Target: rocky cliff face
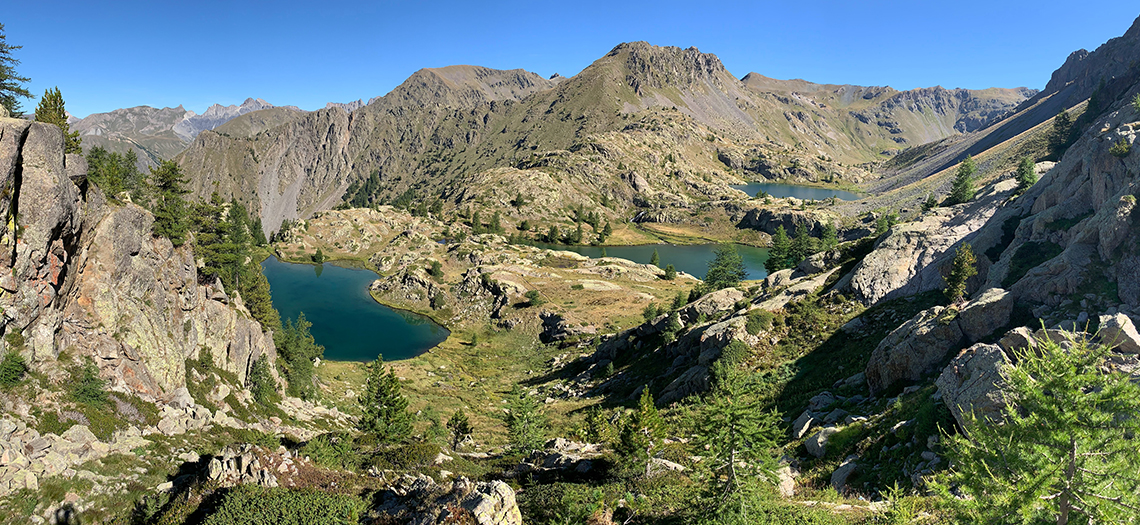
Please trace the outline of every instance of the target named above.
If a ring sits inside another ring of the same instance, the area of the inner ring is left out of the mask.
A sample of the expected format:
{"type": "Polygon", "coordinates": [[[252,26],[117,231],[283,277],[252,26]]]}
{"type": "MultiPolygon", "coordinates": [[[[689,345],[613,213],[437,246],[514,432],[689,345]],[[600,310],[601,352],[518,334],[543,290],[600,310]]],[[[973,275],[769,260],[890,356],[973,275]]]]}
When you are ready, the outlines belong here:
{"type": "Polygon", "coordinates": [[[52,373],[60,352],[92,357],[114,388],[139,394],[147,399],[165,401],[186,384],[184,361],[209,348],[218,366],[244,377],[251,362],[261,355],[276,358],[272,340],[239,304],[230,305],[224,293],[199,285],[195,262],[189,246],[174,249],[168,240],[151,237],[152,215],[138,206],[110,204],[93,188],[85,200],[73,179],[81,180],[86,170],[81,157],[62,154],[62,133],[54,126],[12,119],[0,119],[0,186],[4,187],[0,210],[10,224],[0,241],[2,323],[7,333],[22,331],[27,339],[26,357],[38,368],[52,373]]]}

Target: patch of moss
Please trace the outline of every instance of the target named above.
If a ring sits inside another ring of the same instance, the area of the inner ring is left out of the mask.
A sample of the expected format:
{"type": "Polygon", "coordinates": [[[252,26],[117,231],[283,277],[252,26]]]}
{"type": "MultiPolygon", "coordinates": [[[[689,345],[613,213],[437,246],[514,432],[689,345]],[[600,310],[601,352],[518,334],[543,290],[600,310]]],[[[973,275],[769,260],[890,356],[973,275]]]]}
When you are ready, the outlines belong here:
{"type": "Polygon", "coordinates": [[[1002,283],[1003,288],[1007,289],[1026,275],[1029,270],[1060,255],[1063,250],[1062,246],[1049,242],[1027,242],[1019,247],[1011,259],[1010,268],[1002,283]]]}

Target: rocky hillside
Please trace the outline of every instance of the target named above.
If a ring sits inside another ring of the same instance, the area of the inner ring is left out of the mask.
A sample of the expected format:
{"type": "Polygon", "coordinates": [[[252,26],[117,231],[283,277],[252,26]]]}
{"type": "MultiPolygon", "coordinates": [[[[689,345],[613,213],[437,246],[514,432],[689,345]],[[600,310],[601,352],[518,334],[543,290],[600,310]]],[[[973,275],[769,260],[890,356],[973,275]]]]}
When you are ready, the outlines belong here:
{"type": "Polygon", "coordinates": [[[786,90],[792,85],[750,74],[743,81],[730,74],[715,55],[637,42],[619,45],[571,79],[546,80],[529,73],[460,66],[418,72],[392,92],[347,115],[325,109],[251,139],[203,134],[179,160],[198,188],[217,188],[226,195],[252,202],[270,231],[286,218],[302,217],[338,204],[346,188],[376,172],[381,183],[371,198],[388,202],[410,192],[425,198],[446,195],[450,205],[462,204],[455,195],[478,193],[487,186],[469,187],[469,181],[514,169],[537,169],[557,179],[592,179],[575,200],[598,204],[600,193],[617,198],[622,215],[639,206],[635,193],[666,193],[664,200],[708,200],[707,182],[723,185],[745,179],[839,183],[865,181],[868,172],[853,165],[881,158],[883,152],[980,128],[1033,94],[1028,90],[949,91],[938,88],[900,93],[888,88],[804,85],[804,92],[786,90]],[[627,181],[645,180],[643,188],[627,181]]]}
{"type": "MultiPolygon", "coordinates": [[[[139,168],[145,173],[147,167],[156,165],[162,160],[168,160],[182,152],[201,131],[213,129],[241,115],[276,107],[260,99],[249,98],[240,105],[223,106],[216,104],[209,107],[205,113],[199,115],[182,107],[157,109],[147,106],[119,109],[106,113],[96,113],[81,119],[71,118],[69,122],[71,130],[79,132],[85,153],[97,145],[109,151],[123,153],[134,150],[139,160],[139,168]]],[[[271,123],[276,126],[282,122],[281,116],[264,116],[254,121],[271,123]]],[[[293,113],[302,113],[297,107],[287,106],[278,108],[278,112],[293,113]]]]}

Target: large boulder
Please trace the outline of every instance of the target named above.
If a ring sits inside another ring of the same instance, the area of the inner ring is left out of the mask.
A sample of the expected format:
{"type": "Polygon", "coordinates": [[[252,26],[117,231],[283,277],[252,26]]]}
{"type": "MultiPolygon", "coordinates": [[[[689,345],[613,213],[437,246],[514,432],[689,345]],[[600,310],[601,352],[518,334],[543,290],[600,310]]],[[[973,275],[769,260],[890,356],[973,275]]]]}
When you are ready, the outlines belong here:
{"type": "Polygon", "coordinates": [[[871,354],[865,373],[870,392],[874,394],[886,389],[900,381],[909,380],[917,380],[944,359],[947,354],[959,346],[963,338],[961,329],[956,322],[944,320],[945,307],[937,306],[918,313],[915,317],[907,321],[884,338],[871,354]]]}
{"type": "Polygon", "coordinates": [[[680,309],[678,313],[682,321],[687,324],[695,321],[702,315],[710,318],[715,314],[733,309],[735,304],[744,298],[744,294],[741,290],[734,288],[727,288],[709,293],[680,309]]]}
{"type": "Polygon", "coordinates": [[[1010,361],[1000,346],[980,343],[965,349],[946,367],[936,381],[936,385],[944,403],[950,410],[960,427],[966,427],[968,415],[972,413],[979,420],[998,421],[1005,406],[1001,391],[1004,382],[1003,369],[1010,365],[1010,361]]]}
{"type": "Polygon", "coordinates": [[[808,452],[813,456],[817,458],[822,458],[827,454],[826,446],[828,441],[831,436],[839,432],[840,428],[836,426],[828,426],[821,429],[806,440],[805,445],[808,452]]]}
{"type": "Polygon", "coordinates": [[[945,307],[938,306],[922,311],[889,334],[872,353],[865,371],[868,386],[872,394],[882,391],[901,381],[916,381],[927,373],[932,372],[949,358],[951,352],[965,345],[974,343],[1009,323],[1013,308],[1012,296],[1002,289],[989,289],[979,295],[956,314],[945,307]]]}
{"type": "Polygon", "coordinates": [[[404,476],[377,497],[379,503],[372,512],[398,523],[413,525],[440,525],[450,523],[474,523],[478,525],[522,525],[522,519],[513,490],[503,481],[474,482],[462,477],[452,482],[438,483],[423,474],[416,476],[404,476]]]}
{"type": "MultiPolygon", "coordinates": [[[[964,242],[970,242],[974,234],[1001,208],[1017,185],[1011,180],[1005,180],[983,190],[975,200],[969,203],[946,208],[937,208],[915,221],[895,226],[879,241],[874,250],[859,263],[844,284],[851,290],[857,299],[868,305],[895,298],[908,296],[944,287],[943,275],[947,274],[958,247],[964,242]]],[[[978,257],[978,263],[983,274],[990,261],[984,257],[978,257]]],[[[981,277],[973,281],[982,282],[981,277]]]]}
{"type": "Polygon", "coordinates": [[[1100,317],[1100,330],[1098,336],[1101,342],[1111,346],[1122,352],[1133,354],[1140,354],[1140,334],[1129,317],[1118,313],[1114,315],[1105,315],[1100,317]]]}

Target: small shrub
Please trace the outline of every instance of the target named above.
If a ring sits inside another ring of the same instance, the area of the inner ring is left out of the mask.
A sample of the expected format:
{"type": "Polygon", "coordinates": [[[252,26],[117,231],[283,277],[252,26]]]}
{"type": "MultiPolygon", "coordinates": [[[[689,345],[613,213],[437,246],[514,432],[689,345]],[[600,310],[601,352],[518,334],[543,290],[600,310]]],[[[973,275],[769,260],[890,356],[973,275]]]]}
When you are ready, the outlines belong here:
{"type": "Polygon", "coordinates": [[[673,280],[677,277],[677,272],[675,268],[671,263],[665,266],[663,278],[666,280],[673,280]]]}
{"type": "Polygon", "coordinates": [[[543,298],[538,290],[530,290],[525,293],[525,296],[528,301],[528,305],[532,307],[540,306],[546,303],[545,299],[543,298]]]}
{"type": "Polygon", "coordinates": [[[302,489],[268,488],[255,485],[240,485],[224,492],[216,510],[203,521],[204,525],[227,525],[240,523],[250,525],[320,525],[334,523],[357,523],[365,506],[362,500],[352,495],[331,493],[313,489],[302,489]]]}
{"type": "Polygon", "coordinates": [[[430,276],[434,278],[437,282],[441,280],[444,274],[443,272],[441,262],[433,260],[430,265],[428,272],[430,276]]]}
{"type": "Polygon", "coordinates": [[[1112,146],[1109,151],[1113,156],[1120,158],[1127,157],[1131,151],[1131,144],[1124,139],[1121,139],[1112,146]]]}
{"type": "Polygon", "coordinates": [[[646,322],[652,321],[654,319],[658,316],[658,307],[655,303],[651,303],[647,304],[642,313],[643,317],[646,322]]]}
{"type": "Polygon", "coordinates": [[[571,287],[572,290],[582,290],[584,289],[584,285],[580,283],[576,284],[573,284],[571,287]]]}
{"type": "Polygon", "coordinates": [[[431,465],[441,451],[440,445],[433,443],[409,443],[400,445],[384,447],[374,452],[370,460],[371,464],[381,470],[409,470],[421,468],[431,465]]]}
{"type": "Polygon", "coordinates": [[[354,450],[352,439],[345,432],[338,432],[319,435],[305,444],[298,452],[303,456],[307,456],[321,466],[332,469],[356,470],[360,463],[360,458],[354,450]]]}
{"type": "Polygon", "coordinates": [[[108,402],[108,396],[105,390],[105,381],[99,377],[98,368],[88,357],[82,364],[71,369],[71,379],[68,387],[70,400],[95,407],[105,406],[108,402]]]}
{"type": "Polygon", "coordinates": [[[775,315],[768,311],[761,309],[754,309],[748,313],[746,324],[746,329],[749,334],[756,335],[763,331],[767,331],[771,329],[775,315]]]}
{"type": "Polygon", "coordinates": [[[21,354],[10,348],[0,359],[0,389],[8,389],[19,383],[23,378],[28,369],[26,362],[21,354]]]}

